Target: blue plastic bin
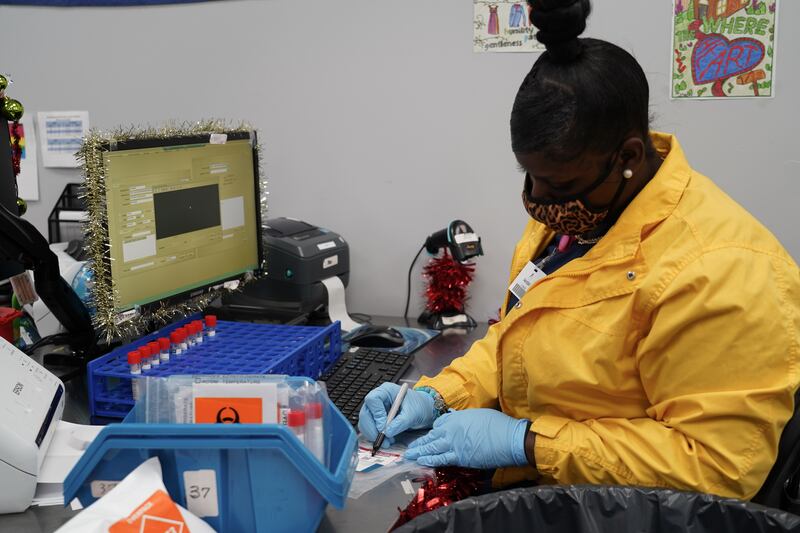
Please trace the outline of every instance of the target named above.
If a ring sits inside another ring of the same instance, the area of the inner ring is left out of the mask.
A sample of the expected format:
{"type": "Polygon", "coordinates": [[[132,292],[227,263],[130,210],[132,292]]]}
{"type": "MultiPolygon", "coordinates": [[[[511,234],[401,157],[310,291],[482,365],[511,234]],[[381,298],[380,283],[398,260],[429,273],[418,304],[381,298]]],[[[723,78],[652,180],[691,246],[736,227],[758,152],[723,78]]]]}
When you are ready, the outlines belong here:
{"type": "Polygon", "coordinates": [[[119,481],[150,457],[158,456],[162,466],[164,483],[171,497],[182,506],[188,507],[183,472],[210,469],[216,472],[219,517],[202,517],[219,533],[303,532],[316,530],[329,502],[338,508],[344,507],[357,462],[357,439],[354,429],[332,403],[328,401],[324,415],[330,464],[327,469],[296,438],[286,427],[274,424],[255,425],[209,424],[145,424],[135,422],[137,413],[134,409],[122,423],[107,425],[98,435],[66,478],[64,484],[65,503],[77,497],[85,507],[95,501],[91,489],[91,481],[119,481]]]}
{"type": "MultiPolygon", "coordinates": [[[[196,374],[282,374],[318,378],[341,357],[341,330],[339,321],[325,327],[278,325],[217,321],[216,336],[188,349],[187,353],[143,373],[140,377],[196,374]]],[[[193,320],[203,317],[196,314],[119,348],[88,363],[87,367],[90,413],[94,424],[106,419],[123,419],[134,406],[132,391],[132,377],[127,360],[127,353],[161,337],[168,337],[172,331],[193,320]]]]}

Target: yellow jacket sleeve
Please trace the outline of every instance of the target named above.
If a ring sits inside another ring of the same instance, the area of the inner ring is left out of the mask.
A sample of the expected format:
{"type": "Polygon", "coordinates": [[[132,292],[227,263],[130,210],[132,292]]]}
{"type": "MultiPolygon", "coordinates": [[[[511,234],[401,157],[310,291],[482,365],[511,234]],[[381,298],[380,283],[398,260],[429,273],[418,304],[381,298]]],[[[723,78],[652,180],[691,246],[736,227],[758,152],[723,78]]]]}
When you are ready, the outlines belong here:
{"type": "Polygon", "coordinates": [[[635,352],[642,386],[650,404],[645,418],[576,420],[547,415],[534,420],[531,430],[537,433],[535,452],[538,471],[560,483],[632,484],[674,487],[748,499],[758,491],[774,462],[781,432],[793,410],[793,396],[798,383],[800,285],[797,267],[784,257],[729,246],[708,251],[680,266],[647,306],[645,333],[635,352]]]}
{"type": "Polygon", "coordinates": [[[498,404],[498,381],[496,352],[497,348],[499,323],[489,327],[487,334],[483,339],[476,341],[465,355],[455,359],[435,377],[431,378],[423,376],[414,387],[426,386],[431,387],[441,394],[448,408],[459,409],[489,407],[496,408],[498,404]]]}

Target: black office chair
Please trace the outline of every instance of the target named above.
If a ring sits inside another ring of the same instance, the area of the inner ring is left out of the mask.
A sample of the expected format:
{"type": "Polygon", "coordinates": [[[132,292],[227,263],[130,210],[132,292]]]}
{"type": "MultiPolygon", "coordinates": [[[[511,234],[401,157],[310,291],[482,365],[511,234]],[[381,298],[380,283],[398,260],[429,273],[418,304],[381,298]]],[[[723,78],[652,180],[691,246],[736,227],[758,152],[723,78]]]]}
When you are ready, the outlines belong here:
{"type": "Polygon", "coordinates": [[[761,489],[751,501],[759,504],[784,510],[800,515],[800,407],[800,389],[795,396],[795,407],[793,415],[787,423],[781,435],[777,459],[761,489]]]}

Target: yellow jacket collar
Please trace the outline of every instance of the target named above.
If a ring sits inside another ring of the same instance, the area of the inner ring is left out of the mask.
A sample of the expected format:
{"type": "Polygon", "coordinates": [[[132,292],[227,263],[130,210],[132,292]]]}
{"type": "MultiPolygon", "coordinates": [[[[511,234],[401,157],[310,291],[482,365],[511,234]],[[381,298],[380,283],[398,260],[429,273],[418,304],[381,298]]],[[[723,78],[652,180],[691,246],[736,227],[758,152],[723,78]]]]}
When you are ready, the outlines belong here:
{"type": "MultiPolygon", "coordinates": [[[[584,256],[573,261],[568,270],[573,273],[589,268],[601,257],[604,263],[635,255],[643,231],[667,218],[675,209],[688,183],[691,169],[677,140],[673,135],[655,132],[651,132],[651,138],[660,157],[664,159],[661,166],[653,178],[637,195],[626,208],[604,238],[584,256]]],[[[552,231],[545,229],[549,236],[545,236],[547,243],[552,237],[552,231]]]]}

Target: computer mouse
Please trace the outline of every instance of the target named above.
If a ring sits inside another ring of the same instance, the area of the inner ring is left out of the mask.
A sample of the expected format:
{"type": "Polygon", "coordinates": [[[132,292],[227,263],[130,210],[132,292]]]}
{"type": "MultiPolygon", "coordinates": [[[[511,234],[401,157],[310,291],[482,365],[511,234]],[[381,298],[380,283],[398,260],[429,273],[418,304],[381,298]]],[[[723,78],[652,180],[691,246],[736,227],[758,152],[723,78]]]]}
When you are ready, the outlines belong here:
{"type": "Polygon", "coordinates": [[[396,329],[386,326],[375,326],[369,325],[358,330],[354,336],[347,341],[353,346],[359,347],[380,348],[397,348],[402,346],[405,341],[401,333],[396,329]]]}

